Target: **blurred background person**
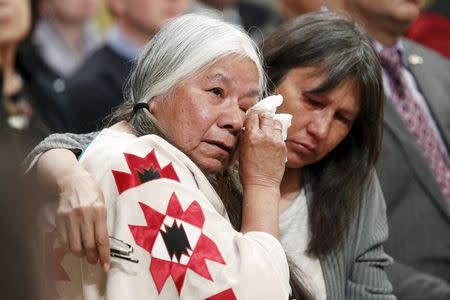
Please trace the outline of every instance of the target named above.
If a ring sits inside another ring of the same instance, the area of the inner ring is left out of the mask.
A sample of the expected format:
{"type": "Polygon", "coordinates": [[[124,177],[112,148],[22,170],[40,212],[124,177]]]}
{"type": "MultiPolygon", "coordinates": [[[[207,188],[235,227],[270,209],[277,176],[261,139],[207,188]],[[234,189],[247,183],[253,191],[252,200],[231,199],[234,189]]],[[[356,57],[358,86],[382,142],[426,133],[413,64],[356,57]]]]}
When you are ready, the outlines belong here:
{"type": "Polygon", "coordinates": [[[160,0],[107,0],[108,7],[114,17],[114,21],[110,30],[108,31],[104,45],[94,52],[72,78],[63,94],[67,118],[65,122],[67,131],[78,132],[87,132],[95,130],[99,127],[101,120],[123,101],[123,91],[126,79],[135,63],[139,50],[158,30],[164,24],[173,17],[186,13],[190,4],[190,0],[176,0],[172,1],[160,0]]]}
{"type": "Polygon", "coordinates": [[[39,56],[45,65],[49,68],[48,72],[53,72],[58,76],[65,78],[70,77],[83,62],[88,55],[100,44],[100,35],[94,21],[94,17],[97,12],[99,5],[99,0],[41,0],[39,4],[40,16],[33,37],[33,41],[36,46],[39,56]]]}
{"type": "Polygon", "coordinates": [[[41,139],[51,133],[49,120],[45,116],[45,108],[44,101],[34,94],[30,84],[31,78],[24,68],[23,62],[18,54],[18,49],[29,38],[36,10],[35,2],[28,0],[10,0],[0,2],[0,59],[1,73],[0,80],[2,89],[0,111],[0,124],[3,129],[4,137],[2,140],[2,145],[10,145],[11,149],[16,149],[10,153],[16,158],[22,159],[29,150],[41,139]]]}
{"type": "Polygon", "coordinates": [[[419,15],[419,1],[395,0],[370,1],[366,0],[328,0],[327,4],[330,9],[344,10],[365,27],[373,39],[383,67],[383,77],[386,99],[384,115],[384,130],[382,151],[377,166],[378,173],[387,204],[387,208],[390,236],[385,246],[386,251],[395,258],[396,262],[388,273],[398,299],[419,300],[450,300],[450,161],[449,156],[450,134],[450,62],[436,53],[402,37],[406,29],[419,15]]]}
{"type": "Polygon", "coordinates": [[[19,56],[24,71],[29,79],[28,84],[33,94],[43,102],[43,113],[49,122],[49,129],[53,132],[60,132],[66,129],[67,110],[62,95],[67,85],[67,81],[81,65],[84,61],[100,44],[100,35],[94,23],[94,17],[98,10],[100,0],[35,0],[35,4],[38,8],[38,16],[35,30],[32,38],[22,45],[19,51],[19,56]]]}
{"type": "Polygon", "coordinates": [[[283,19],[289,19],[306,13],[320,10],[323,4],[323,0],[279,0],[274,2],[274,6],[275,8],[283,19]]]}
{"type": "Polygon", "coordinates": [[[42,203],[33,178],[25,180],[19,167],[25,153],[48,132],[36,109],[36,102],[30,97],[27,82],[17,58],[17,48],[24,40],[28,38],[32,27],[34,13],[36,8],[31,0],[10,0],[0,2],[0,64],[1,68],[0,79],[2,89],[0,111],[0,163],[1,167],[0,180],[0,238],[2,242],[0,249],[0,284],[1,298],[23,300],[33,299],[40,300],[46,299],[41,281],[44,277],[37,260],[40,248],[36,245],[37,239],[34,229],[37,228],[36,211],[42,203]]]}
{"type": "Polygon", "coordinates": [[[220,11],[224,20],[233,24],[241,26],[256,42],[260,42],[266,35],[274,30],[282,21],[281,17],[269,5],[261,3],[261,1],[231,0],[194,0],[191,9],[194,12],[210,11],[211,9],[220,11]]]}

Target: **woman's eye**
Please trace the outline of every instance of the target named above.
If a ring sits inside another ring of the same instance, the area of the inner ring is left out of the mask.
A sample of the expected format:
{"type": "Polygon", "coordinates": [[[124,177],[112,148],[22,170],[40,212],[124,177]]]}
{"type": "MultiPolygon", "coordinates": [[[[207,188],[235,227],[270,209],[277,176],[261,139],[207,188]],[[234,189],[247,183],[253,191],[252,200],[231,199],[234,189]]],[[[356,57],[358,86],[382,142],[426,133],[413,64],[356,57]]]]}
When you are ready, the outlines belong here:
{"type": "Polygon", "coordinates": [[[224,94],[224,93],[223,89],[219,88],[213,88],[209,90],[209,91],[213,93],[217,96],[223,96],[224,94]]]}
{"type": "Polygon", "coordinates": [[[309,97],[305,97],[307,103],[311,105],[319,107],[320,105],[321,107],[321,103],[320,102],[313,99],[309,97]]]}
{"type": "Polygon", "coordinates": [[[351,124],[352,122],[351,120],[342,115],[338,114],[336,115],[336,119],[337,119],[341,122],[347,125],[351,124]]]}

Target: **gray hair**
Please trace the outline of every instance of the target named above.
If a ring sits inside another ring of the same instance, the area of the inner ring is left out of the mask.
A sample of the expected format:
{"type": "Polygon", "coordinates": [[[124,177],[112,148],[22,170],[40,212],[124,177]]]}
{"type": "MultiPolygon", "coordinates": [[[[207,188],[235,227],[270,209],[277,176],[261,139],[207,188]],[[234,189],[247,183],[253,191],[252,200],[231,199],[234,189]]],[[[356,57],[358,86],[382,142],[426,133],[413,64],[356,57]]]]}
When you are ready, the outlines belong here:
{"type": "Polygon", "coordinates": [[[139,112],[133,117],[132,108],[134,104],[141,102],[147,102],[156,96],[167,95],[172,91],[177,84],[187,77],[216,62],[223,57],[230,55],[238,55],[247,57],[255,63],[259,74],[259,84],[261,96],[265,89],[266,80],[258,48],[245,32],[236,26],[205,15],[187,14],[170,21],[157,33],[141,52],[138,62],[129,79],[126,96],[127,101],[114,115],[115,120],[128,119],[138,135],[153,133],[157,123],[153,116],[147,112],[143,113],[139,112]],[[151,129],[146,124],[153,118],[151,129]]]}

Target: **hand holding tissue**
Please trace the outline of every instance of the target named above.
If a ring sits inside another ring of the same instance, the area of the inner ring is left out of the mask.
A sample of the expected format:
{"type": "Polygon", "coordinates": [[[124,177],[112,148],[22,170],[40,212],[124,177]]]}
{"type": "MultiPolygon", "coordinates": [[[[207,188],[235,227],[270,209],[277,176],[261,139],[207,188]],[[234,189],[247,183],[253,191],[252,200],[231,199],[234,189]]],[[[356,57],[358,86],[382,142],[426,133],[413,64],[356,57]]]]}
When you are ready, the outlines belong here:
{"type": "Polygon", "coordinates": [[[282,126],[282,133],[283,141],[285,141],[287,137],[287,130],[291,124],[292,119],[292,115],[284,113],[276,114],[276,109],[282,104],[283,100],[282,95],[273,95],[275,96],[270,96],[263,99],[256,104],[254,106],[247,110],[246,115],[264,113],[272,115],[274,119],[280,122],[282,126]]]}

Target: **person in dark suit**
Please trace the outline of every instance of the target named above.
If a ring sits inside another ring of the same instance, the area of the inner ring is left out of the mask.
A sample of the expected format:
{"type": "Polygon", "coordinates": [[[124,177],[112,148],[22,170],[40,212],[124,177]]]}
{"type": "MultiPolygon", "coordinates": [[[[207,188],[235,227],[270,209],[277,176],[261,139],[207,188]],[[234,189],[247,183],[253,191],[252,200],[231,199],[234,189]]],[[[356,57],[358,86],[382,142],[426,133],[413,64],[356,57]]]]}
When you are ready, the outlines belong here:
{"type": "Polygon", "coordinates": [[[281,16],[270,7],[255,1],[241,0],[194,0],[191,10],[194,12],[199,12],[206,10],[214,9],[220,11],[225,21],[241,26],[256,42],[261,42],[266,35],[274,30],[276,26],[280,25],[282,22],[281,16]]]}
{"type": "Polygon", "coordinates": [[[166,21],[175,16],[185,13],[189,4],[188,0],[171,1],[113,0],[108,0],[109,7],[115,17],[115,21],[107,36],[105,44],[90,56],[85,63],[69,82],[67,88],[63,94],[68,114],[67,130],[78,133],[89,132],[98,128],[101,124],[102,119],[123,101],[123,89],[127,78],[135,61],[139,50],[155,33],[166,21]]]}
{"type": "Polygon", "coordinates": [[[394,257],[396,262],[388,273],[398,299],[419,300],[450,300],[450,161],[449,157],[450,141],[450,62],[438,54],[402,37],[404,30],[419,14],[418,1],[390,0],[371,1],[359,0],[348,1],[342,0],[329,0],[327,4],[329,9],[343,10],[357,21],[364,25],[373,39],[382,63],[385,94],[384,131],[382,152],[376,168],[387,204],[388,221],[390,229],[390,236],[385,246],[386,252],[394,257]],[[391,63],[396,55],[397,63],[391,63]]]}

